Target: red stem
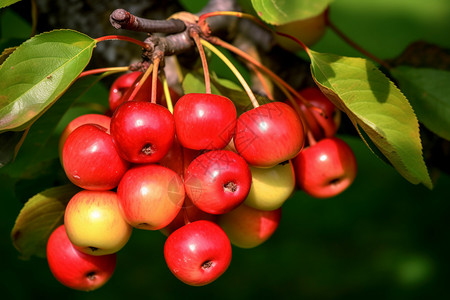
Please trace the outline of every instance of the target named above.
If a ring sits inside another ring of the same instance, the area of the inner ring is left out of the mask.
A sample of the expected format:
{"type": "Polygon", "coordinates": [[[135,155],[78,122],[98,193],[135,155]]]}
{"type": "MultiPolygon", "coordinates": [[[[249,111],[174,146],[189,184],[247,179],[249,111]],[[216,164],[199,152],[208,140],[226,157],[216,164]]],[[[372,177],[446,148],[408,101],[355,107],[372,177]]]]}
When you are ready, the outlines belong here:
{"type": "Polygon", "coordinates": [[[115,71],[119,72],[128,70],[130,68],[128,67],[119,67],[115,68],[111,67],[107,67],[103,68],[99,68],[85,71],[81,73],[78,77],[78,78],[85,77],[85,76],[97,74],[111,71],[115,71]]]}
{"type": "Polygon", "coordinates": [[[106,35],[108,36],[103,36],[96,39],[94,40],[97,42],[109,40],[121,40],[130,42],[140,46],[145,49],[149,49],[149,45],[143,42],[133,38],[127,36],[117,35],[106,35]]]}
{"type": "Polygon", "coordinates": [[[307,133],[307,137],[309,146],[312,146],[317,143],[317,142],[311,130],[308,130],[307,133]]]}
{"type": "Polygon", "coordinates": [[[206,56],[202,45],[200,39],[199,34],[195,31],[191,31],[191,36],[194,40],[199,52],[203,68],[204,73],[205,85],[205,90],[207,94],[211,94],[211,88],[209,71],[206,56]]]}

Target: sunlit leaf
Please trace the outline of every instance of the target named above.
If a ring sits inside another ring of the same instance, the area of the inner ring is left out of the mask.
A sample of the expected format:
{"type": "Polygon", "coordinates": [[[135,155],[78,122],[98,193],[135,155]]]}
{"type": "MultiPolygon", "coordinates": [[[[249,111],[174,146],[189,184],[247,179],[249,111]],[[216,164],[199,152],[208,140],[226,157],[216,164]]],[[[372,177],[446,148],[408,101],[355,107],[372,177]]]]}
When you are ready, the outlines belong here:
{"type": "Polygon", "coordinates": [[[24,206],[17,217],[14,227],[11,233],[13,244],[20,253],[22,259],[27,259],[32,256],[45,257],[45,251],[47,240],[54,229],[58,226],[63,223],[64,213],[66,205],[73,195],[77,193],[80,189],[73,185],[65,185],[63,186],[51,188],[40,193],[31,198],[24,206]]]}
{"type": "Polygon", "coordinates": [[[399,82],[399,85],[410,101],[420,121],[430,130],[441,137],[450,140],[450,72],[448,71],[424,68],[418,68],[403,66],[392,70],[392,73],[399,82]]]}
{"type": "Polygon", "coordinates": [[[423,157],[418,121],[412,108],[407,99],[395,85],[371,62],[365,59],[339,56],[332,54],[326,54],[310,51],[311,68],[314,79],[320,88],[340,110],[346,113],[357,129],[363,129],[365,133],[399,173],[410,182],[416,184],[422,183],[432,189],[432,184],[423,157]]]}
{"type": "Polygon", "coordinates": [[[0,132],[12,130],[19,131],[29,127],[49,106],[53,104],[78,76],[89,62],[96,42],[88,36],[72,30],[55,30],[34,37],[21,44],[6,60],[0,67],[0,115],[0,132]]]}
{"type": "Polygon", "coordinates": [[[259,17],[267,23],[275,25],[281,25],[290,22],[310,18],[322,13],[328,6],[332,0],[256,0],[252,0],[253,7],[259,17]]]}
{"type": "Polygon", "coordinates": [[[11,5],[20,1],[22,0],[3,0],[1,1],[0,2],[0,8],[3,8],[11,5]]]}

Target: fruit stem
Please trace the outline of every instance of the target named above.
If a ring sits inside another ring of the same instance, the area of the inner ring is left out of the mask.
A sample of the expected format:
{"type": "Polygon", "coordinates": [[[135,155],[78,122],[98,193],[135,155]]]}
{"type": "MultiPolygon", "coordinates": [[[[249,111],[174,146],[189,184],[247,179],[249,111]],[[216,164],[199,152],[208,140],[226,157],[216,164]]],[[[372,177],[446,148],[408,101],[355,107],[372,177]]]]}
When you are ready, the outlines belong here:
{"type": "Polygon", "coordinates": [[[146,80],[147,80],[149,76],[152,72],[152,65],[150,65],[144,74],[139,81],[138,85],[135,87],[129,98],[129,99],[133,99],[137,93],[143,85],[146,80]]]}
{"type": "Polygon", "coordinates": [[[307,133],[307,137],[309,146],[312,146],[316,144],[317,142],[317,141],[314,136],[312,132],[313,131],[308,131],[307,133]]]}
{"type": "Polygon", "coordinates": [[[199,35],[196,31],[192,30],[190,34],[194,41],[198,49],[200,56],[204,74],[205,86],[205,90],[207,94],[211,94],[211,89],[210,78],[207,61],[206,57],[199,35]]]}
{"type": "Polygon", "coordinates": [[[260,107],[259,106],[259,104],[253,92],[250,87],[241,74],[238,70],[228,58],[213,45],[207,41],[203,39],[201,39],[201,43],[219,57],[230,69],[237,78],[243,87],[249,97],[254,108],[260,107]]]}
{"type": "Polygon", "coordinates": [[[226,42],[217,37],[212,37],[208,39],[212,42],[212,43],[222,47],[240,56],[245,60],[251,63],[268,75],[272,78],[272,79],[283,92],[282,86],[284,89],[284,91],[287,90],[295,96],[293,97],[300,99],[308,108],[312,105],[303,97],[291,86],[281,78],[273,72],[251,56],[247,53],[238,48],[237,47],[226,42]]]}
{"type": "Polygon", "coordinates": [[[355,42],[338,28],[335,25],[329,18],[327,15],[326,20],[326,22],[327,26],[333,30],[337,35],[352,47],[370,59],[371,59],[376,62],[380,65],[389,70],[391,67],[387,62],[379,58],[370,52],[363,48],[355,42]]]}
{"type": "Polygon", "coordinates": [[[183,217],[185,225],[189,224],[190,223],[191,223],[187,214],[187,210],[185,206],[182,207],[183,211],[183,217]]]}
{"type": "Polygon", "coordinates": [[[151,99],[151,103],[157,104],[156,103],[157,81],[158,77],[158,73],[159,65],[161,60],[161,56],[160,55],[156,55],[153,59],[152,84],[151,99]]]}
{"type": "Polygon", "coordinates": [[[95,38],[96,43],[103,41],[110,40],[121,40],[130,42],[140,46],[145,49],[147,50],[151,50],[149,49],[149,45],[143,42],[133,38],[127,36],[117,35],[106,35],[108,36],[103,36],[96,39],[95,38]]]}
{"type": "Polygon", "coordinates": [[[310,50],[303,42],[295,37],[288,34],[277,31],[274,31],[276,34],[281,36],[286,37],[292,40],[298,44],[309,54],[310,50]]]}
{"type": "Polygon", "coordinates": [[[99,68],[85,71],[81,73],[78,77],[79,78],[84,77],[90,75],[108,72],[115,73],[128,71],[130,67],[126,66],[124,67],[113,67],[99,68]]]}
{"type": "Polygon", "coordinates": [[[234,11],[214,11],[212,12],[205,13],[199,16],[198,20],[198,24],[202,30],[206,27],[205,22],[207,18],[217,16],[234,16],[240,18],[244,18],[249,19],[257,23],[266,28],[270,28],[258,18],[257,17],[250,14],[234,11]]]}
{"type": "Polygon", "coordinates": [[[309,132],[311,131],[305,115],[298,104],[290,93],[286,90],[284,86],[279,86],[280,90],[287,96],[288,100],[289,101],[299,117],[303,126],[304,132],[309,132]]]}
{"type": "Polygon", "coordinates": [[[299,100],[309,109],[313,106],[301,95],[290,85],[277,75],[247,53],[236,47],[216,37],[211,37],[210,39],[213,43],[223,47],[228,50],[240,56],[244,59],[252,64],[267,74],[287,97],[289,101],[299,116],[303,125],[305,132],[310,132],[309,127],[303,112],[300,108],[295,100],[292,95],[299,100]]]}
{"type": "Polygon", "coordinates": [[[173,114],[173,105],[172,101],[168,84],[167,79],[164,72],[161,72],[160,77],[161,75],[163,87],[165,99],[166,99],[166,104],[169,111],[173,114]]]}

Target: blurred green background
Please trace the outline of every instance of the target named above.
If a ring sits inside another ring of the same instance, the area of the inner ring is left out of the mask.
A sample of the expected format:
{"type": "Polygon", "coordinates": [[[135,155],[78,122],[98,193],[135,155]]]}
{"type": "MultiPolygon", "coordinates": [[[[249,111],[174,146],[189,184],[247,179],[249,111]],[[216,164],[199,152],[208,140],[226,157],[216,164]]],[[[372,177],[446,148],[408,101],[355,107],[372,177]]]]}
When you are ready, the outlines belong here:
{"type": "MultiPolygon", "coordinates": [[[[178,281],[166,267],[163,255],[164,236],[160,233],[135,230],[128,244],[118,255],[118,264],[115,274],[105,286],[97,291],[87,293],[68,290],[52,277],[45,260],[36,258],[26,261],[20,260],[11,243],[10,234],[14,221],[22,206],[10,179],[0,174],[0,196],[2,207],[0,211],[0,245],[1,249],[0,286],[2,299],[48,299],[53,298],[76,299],[114,299],[133,298],[174,299],[178,298],[247,299],[266,298],[291,299],[449,299],[448,282],[450,275],[449,192],[450,178],[447,174],[440,177],[433,191],[408,183],[390,167],[374,156],[360,140],[354,137],[340,135],[352,146],[358,161],[358,175],[353,185],[339,197],[322,200],[314,199],[298,192],[284,204],[282,221],[278,230],[269,241],[254,249],[233,248],[233,260],[227,272],[215,282],[205,287],[190,287],[178,281]]],[[[416,40],[425,40],[450,49],[450,1],[446,0],[335,0],[331,7],[331,17],[335,24],[364,47],[383,58],[394,58],[410,43],[416,40]]],[[[7,8],[0,11],[1,48],[14,39],[25,39],[30,31],[29,26],[7,8]]],[[[348,55],[359,55],[329,31],[321,42],[313,48],[319,51],[348,55]]],[[[83,101],[107,97],[107,88],[99,86],[88,94],[83,101]]],[[[195,13],[207,1],[180,1],[195,13]]]]}

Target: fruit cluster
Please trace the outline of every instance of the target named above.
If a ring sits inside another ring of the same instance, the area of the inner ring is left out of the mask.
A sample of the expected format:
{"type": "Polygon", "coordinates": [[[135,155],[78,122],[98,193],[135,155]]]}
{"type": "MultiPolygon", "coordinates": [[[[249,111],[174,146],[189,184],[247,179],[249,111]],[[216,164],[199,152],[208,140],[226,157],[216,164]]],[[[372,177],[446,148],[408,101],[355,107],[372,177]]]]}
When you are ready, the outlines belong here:
{"type": "MultiPolygon", "coordinates": [[[[282,205],[292,194],[296,187],[315,197],[322,198],[337,195],[350,185],[356,175],[356,163],[353,153],[346,143],[334,136],[339,124],[339,113],[327,98],[316,88],[301,90],[302,100],[292,106],[282,102],[270,102],[250,109],[238,116],[234,103],[226,97],[207,93],[187,94],[176,99],[173,114],[166,106],[148,101],[152,86],[144,84],[137,93],[132,93],[143,73],[131,72],[119,77],[111,87],[109,100],[111,116],[95,114],[84,115],[73,120],[65,129],[60,140],[60,156],[65,173],[71,182],[83,189],[69,201],[65,211],[64,223],[53,232],[47,244],[47,257],[51,271],[60,282],[74,289],[91,290],[102,286],[112,275],[116,262],[116,254],[128,242],[133,228],[162,231],[167,237],[164,248],[164,256],[168,267],[177,278],[186,284],[198,286],[210,283],[224,273],[230,264],[232,247],[253,248],[266,241],[276,230],[280,221],[282,205]]],[[[161,94],[156,93],[158,103],[164,101],[161,94]]]]}

